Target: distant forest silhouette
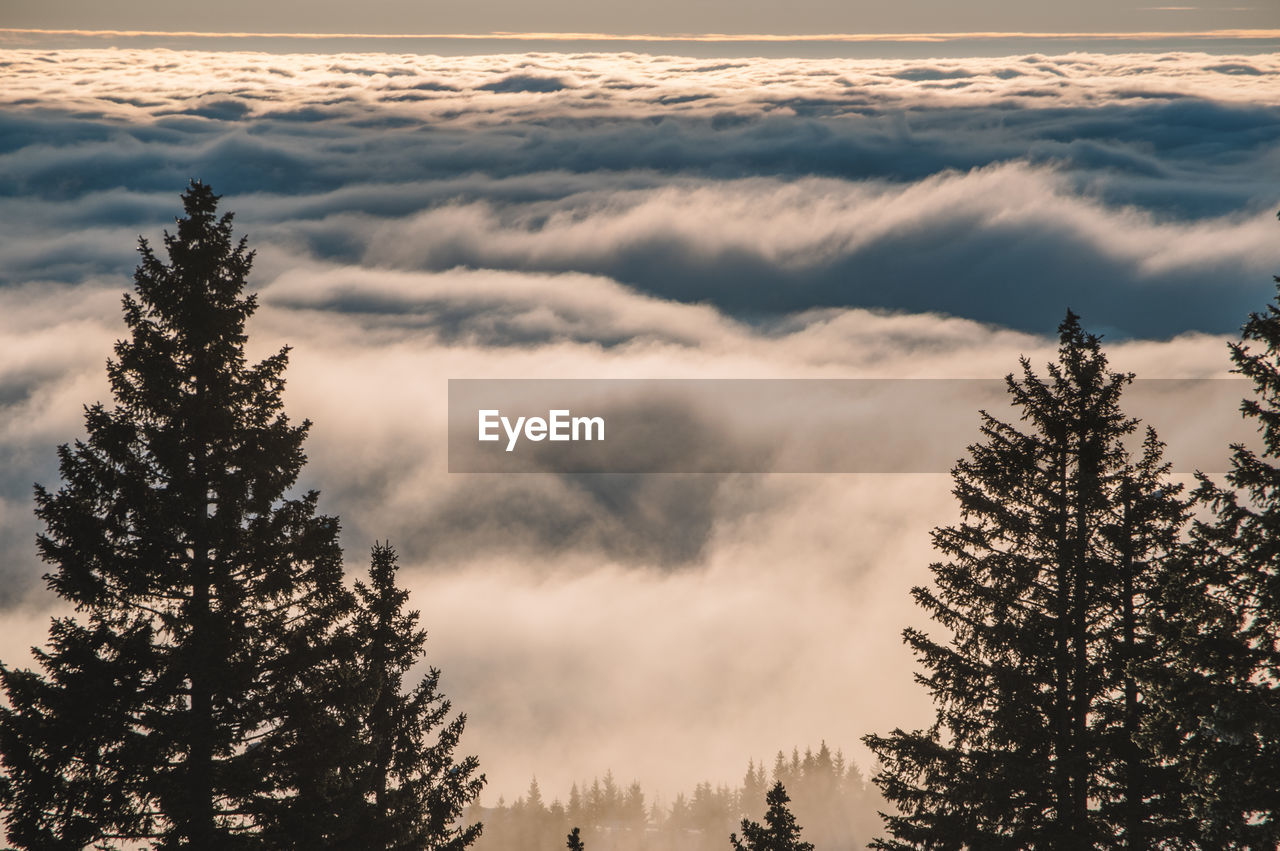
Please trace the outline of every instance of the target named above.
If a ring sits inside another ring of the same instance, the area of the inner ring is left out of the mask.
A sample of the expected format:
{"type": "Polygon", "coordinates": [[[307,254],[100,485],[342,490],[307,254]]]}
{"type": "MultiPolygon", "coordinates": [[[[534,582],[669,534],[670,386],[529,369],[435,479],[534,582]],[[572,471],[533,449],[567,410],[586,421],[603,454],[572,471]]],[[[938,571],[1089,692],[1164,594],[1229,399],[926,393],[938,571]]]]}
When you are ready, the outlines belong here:
{"type": "Polygon", "coordinates": [[[75,613],[55,618],[31,669],[0,666],[0,794],[8,840],[14,848],[396,849],[773,851],[870,847],[889,849],[1272,849],[1280,842],[1280,308],[1253,314],[1230,351],[1236,370],[1256,386],[1241,412],[1259,424],[1264,451],[1235,446],[1225,485],[1201,476],[1189,490],[1171,479],[1158,433],[1124,414],[1122,396],[1133,375],[1111,371],[1101,343],[1070,310],[1059,328],[1059,356],[1041,372],[1027,359],[1006,379],[1017,422],[980,412],[980,436],[952,471],[961,521],[933,531],[932,581],[911,591],[935,627],[903,632],[936,711],[929,728],[868,734],[863,741],[879,759],[869,780],[837,750],[780,753],[770,769],[752,762],[738,787],[702,785],[663,804],[607,775],[548,803],[536,781],[514,802],[485,809],[475,803],[485,781],[478,758],[459,754],[466,720],[440,692],[436,668],[412,684],[405,676],[424,656],[426,635],[398,580],[393,546],[376,544],[362,580],[345,577],[337,518],[318,514],[319,494],[295,492],[309,422],[291,424],[281,403],[288,349],[253,364],[246,359],[244,326],[257,304],[244,290],[254,256],[208,186],[192,181],[163,259],[143,240],[133,293],[122,300],[129,335],[106,366],[114,403],[85,408],[85,438],[58,448],[62,484],[34,492],[47,585],[75,613]]]}
{"type": "Polygon", "coordinates": [[[855,763],[823,743],[815,750],[778,752],[770,767],[749,760],[742,781],[734,786],[704,782],[663,802],[646,795],[639,783],[619,784],[611,771],[589,783],[575,783],[567,792],[550,799],[534,778],[524,795],[488,808],[472,807],[467,820],[484,822],[484,832],[474,847],[479,851],[506,851],[512,849],[555,851],[565,847],[566,834],[576,826],[586,847],[598,851],[725,851],[728,835],[739,828],[743,818],[757,818],[766,811],[766,795],[775,784],[782,783],[790,799],[788,808],[802,827],[804,839],[823,849],[863,848],[878,830],[884,801],[855,763]]]}

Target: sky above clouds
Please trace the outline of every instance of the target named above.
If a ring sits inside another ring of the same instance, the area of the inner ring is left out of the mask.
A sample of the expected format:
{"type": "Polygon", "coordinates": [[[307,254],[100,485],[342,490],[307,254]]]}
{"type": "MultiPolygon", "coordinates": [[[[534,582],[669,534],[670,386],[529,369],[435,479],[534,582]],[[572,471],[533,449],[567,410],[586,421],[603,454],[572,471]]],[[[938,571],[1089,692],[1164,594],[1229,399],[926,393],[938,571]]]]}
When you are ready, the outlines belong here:
{"type": "MultiPolygon", "coordinates": [[[[106,397],[103,363],[122,330],[118,298],[129,285],[138,234],[158,243],[189,177],[210,182],[258,253],[253,280],[263,306],[249,330],[254,355],[293,345],[287,404],[293,418],[315,420],[303,484],[322,490],[322,510],[342,516],[349,567],[357,571],[373,539],[396,543],[447,692],[472,720],[466,737],[498,792],[514,798],[535,772],[548,794],[609,768],[672,794],[700,779],[737,780],[748,759],[824,739],[859,756],[857,736],[929,718],[898,631],[919,621],[906,590],[927,577],[930,528],[954,516],[947,476],[449,476],[443,443],[447,378],[756,377],[1001,377],[1025,354],[1040,366],[1054,354],[1053,331],[1069,305],[1106,338],[1115,366],[1149,378],[1225,376],[1227,338],[1272,296],[1280,258],[1280,62],[1275,51],[1021,52],[1009,56],[871,59],[701,58],[636,51],[527,52],[515,42],[505,52],[447,57],[409,53],[10,49],[0,52],[0,620],[0,659],[15,663],[41,636],[50,607],[34,554],[30,483],[56,483],[54,445],[77,437],[83,404],[106,397]]],[[[3,26],[106,26],[87,4],[10,4],[3,26]]],[[[661,24],[568,5],[545,5],[542,29],[564,29],[556,14],[585,16],[572,29],[656,31],[661,24]]],[[[208,20],[162,21],[158,7],[123,5],[110,15],[112,27],[212,28],[208,20]]],[[[313,28],[377,30],[378,6],[356,27],[345,7],[315,5],[313,28]]],[[[400,31],[492,30],[443,5],[436,19],[400,31]]],[[[1187,13],[1185,28],[1263,25],[1256,14],[1217,7],[1209,24],[1187,13]]],[[[914,30],[902,7],[867,9],[865,29],[914,30]]],[[[783,31],[770,6],[743,5],[740,31],[783,31]]],[[[1006,8],[1007,28],[1084,27],[1006,8]]],[[[274,5],[254,18],[228,5],[236,29],[270,31],[274,5]]],[[[808,32],[817,4],[796,8],[794,27],[808,32]]],[[[994,6],[974,8],[964,30],[980,29],[994,6]]],[[[946,6],[925,17],[931,29],[949,29],[946,6]]],[[[724,30],[700,22],[696,5],[680,30],[724,30]]],[[[1098,29],[1122,26],[1089,5],[1098,29]]],[[[508,9],[504,29],[533,28],[508,9]]]]}
{"type": "Polygon", "coordinates": [[[1069,3],[984,0],[960,4],[944,0],[903,0],[894,4],[864,0],[797,0],[784,4],[762,0],[701,0],[695,3],[659,0],[642,3],[613,3],[594,0],[438,0],[428,3],[405,0],[373,0],[358,4],[328,0],[263,4],[237,0],[214,4],[177,4],[160,0],[129,0],[108,4],[79,0],[7,0],[3,25],[15,27],[266,32],[298,32],[301,9],[307,32],[386,33],[589,32],[624,34],[733,33],[803,34],[816,33],[1023,32],[1128,32],[1274,28],[1280,21],[1270,0],[1197,0],[1179,5],[1160,2],[1085,0],[1069,3]]]}

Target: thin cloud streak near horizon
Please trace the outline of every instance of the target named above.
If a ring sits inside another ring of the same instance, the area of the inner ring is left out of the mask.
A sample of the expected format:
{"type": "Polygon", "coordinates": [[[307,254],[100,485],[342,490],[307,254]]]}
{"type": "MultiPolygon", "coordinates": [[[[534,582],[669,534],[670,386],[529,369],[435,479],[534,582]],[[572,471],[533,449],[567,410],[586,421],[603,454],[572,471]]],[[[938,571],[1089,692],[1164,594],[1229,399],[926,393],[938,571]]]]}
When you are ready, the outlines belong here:
{"type": "MultiPolygon", "coordinates": [[[[38,35],[69,35],[93,37],[153,37],[333,39],[404,39],[551,41],[772,42],[834,41],[839,42],[943,42],[955,40],[1040,39],[1096,39],[1102,41],[1121,39],[1154,40],[1180,38],[1248,39],[1280,39],[1280,29],[1143,30],[1107,32],[1085,31],[1041,32],[1027,31],[988,31],[921,33],[816,33],[808,34],[658,33],[526,32],[498,31],[483,33],[378,33],[127,30],[28,28],[0,28],[0,38],[7,34],[38,35]]],[[[1169,11],[1165,6],[1152,11],[1169,11]]]]}

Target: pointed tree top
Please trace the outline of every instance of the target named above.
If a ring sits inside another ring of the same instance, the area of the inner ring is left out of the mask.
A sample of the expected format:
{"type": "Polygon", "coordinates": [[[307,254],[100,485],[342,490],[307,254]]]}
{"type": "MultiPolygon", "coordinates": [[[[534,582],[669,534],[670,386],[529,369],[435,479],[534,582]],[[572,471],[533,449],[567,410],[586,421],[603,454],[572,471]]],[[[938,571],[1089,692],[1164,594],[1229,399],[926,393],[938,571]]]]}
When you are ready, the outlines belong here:
{"type": "Polygon", "coordinates": [[[221,197],[215,194],[209,185],[193,178],[182,196],[182,201],[186,215],[190,218],[205,217],[211,217],[216,212],[217,204],[221,197]]]}

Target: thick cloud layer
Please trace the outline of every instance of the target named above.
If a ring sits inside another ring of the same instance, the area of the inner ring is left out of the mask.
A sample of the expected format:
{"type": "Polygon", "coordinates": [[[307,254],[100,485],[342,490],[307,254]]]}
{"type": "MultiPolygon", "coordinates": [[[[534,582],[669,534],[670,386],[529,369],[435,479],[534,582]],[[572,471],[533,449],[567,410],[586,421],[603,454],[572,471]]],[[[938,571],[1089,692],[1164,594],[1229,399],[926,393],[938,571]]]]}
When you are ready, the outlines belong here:
{"type": "Polygon", "coordinates": [[[633,55],[529,55],[454,58],[374,55],[285,56],[126,51],[8,52],[0,130],[0,210],[15,232],[0,254],[4,279],[73,281],[97,271],[126,272],[131,264],[128,235],[164,220],[174,188],[197,175],[234,199],[242,221],[270,241],[340,262],[438,272],[457,266],[602,275],[665,298],[713,304],[744,318],[832,305],[939,311],[1038,332],[1051,330],[1066,303],[1126,336],[1164,336],[1188,330],[1227,332],[1267,294],[1266,274],[1280,258],[1269,220],[1280,194],[1280,63],[1274,56],[1092,55],[925,61],[701,60],[633,55]],[[68,248],[57,237],[74,227],[80,237],[68,248]]]}
{"type": "MultiPolygon", "coordinates": [[[[468,746],[480,754],[497,793],[521,790],[535,770],[547,790],[610,767],[672,791],[702,777],[737,778],[743,759],[823,738],[852,750],[861,732],[922,723],[928,716],[898,630],[920,620],[905,592],[928,575],[928,529],[953,515],[947,476],[459,476],[445,472],[446,378],[995,377],[1054,356],[1050,333],[1069,305],[1108,337],[1115,366],[1149,378],[1226,375],[1225,337],[1270,297],[1280,253],[1273,213],[1280,195],[1280,58],[1189,54],[910,61],[707,60],[606,54],[465,57],[179,53],[163,51],[5,52],[0,57],[0,432],[0,659],[15,663],[40,636],[50,604],[34,554],[30,483],[57,483],[53,445],[78,436],[82,404],[107,397],[102,365],[123,328],[118,314],[139,233],[156,242],[189,176],[212,182],[259,253],[253,281],[264,305],[249,330],[257,357],[291,343],[288,411],[315,421],[304,484],[321,489],[324,511],[340,514],[352,570],[375,538],[397,543],[447,691],[472,719],[468,746]]],[[[726,436],[716,452],[750,450],[726,436]]]]}

